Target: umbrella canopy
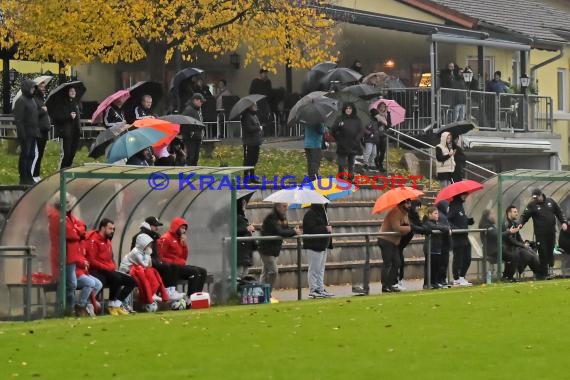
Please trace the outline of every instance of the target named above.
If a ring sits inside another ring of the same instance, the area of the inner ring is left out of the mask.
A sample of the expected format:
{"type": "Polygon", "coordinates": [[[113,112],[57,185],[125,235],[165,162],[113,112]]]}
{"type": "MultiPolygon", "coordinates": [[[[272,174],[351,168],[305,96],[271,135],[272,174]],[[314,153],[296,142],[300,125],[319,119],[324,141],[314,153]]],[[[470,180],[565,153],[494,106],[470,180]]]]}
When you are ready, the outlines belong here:
{"type": "Polygon", "coordinates": [[[362,83],[371,85],[373,86],[384,87],[385,80],[389,78],[389,77],[390,76],[383,72],[377,72],[366,75],[362,80],[362,83]]]}
{"type": "Polygon", "coordinates": [[[300,188],[298,187],[293,189],[283,189],[276,192],[265,198],[264,201],[276,203],[299,204],[309,203],[314,204],[322,204],[329,203],[329,200],[322,195],[315,191],[304,187],[300,188]]]}
{"type": "Polygon", "coordinates": [[[307,72],[304,82],[302,84],[302,89],[303,93],[308,93],[314,91],[320,90],[323,85],[320,82],[321,78],[329,71],[336,68],[337,64],[333,62],[328,61],[322,62],[315,65],[307,72]]]}
{"type": "Polygon", "coordinates": [[[320,79],[321,83],[326,86],[330,86],[330,82],[338,82],[342,84],[357,82],[362,76],[361,74],[351,69],[347,68],[336,68],[331,70],[320,79]]]}
{"type": "Polygon", "coordinates": [[[335,100],[325,96],[326,92],[319,91],[315,91],[301,98],[290,110],[287,124],[291,126],[299,122],[301,122],[307,125],[312,125],[324,122],[331,113],[337,110],[338,105],[335,100]]]}
{"type": "Polygon", "coordinates": [[[329,61],[324,61],[326,62],[321,62],[313,66],[310,70],[312,71],[316,71],[324,73],[328,73],[331,70],[337,68],[337,64],[335,62],[329,61]]]}
{"type": "Polygon", "coordinates": [[[172,79],[170,85],[170,90],[177,90],[182,82],[187,79],[191,78],[194,76],[202,74],[204,70],[198,68],[194,68],[193,67],[189,68],[186,68],[176,73],[174,77],[172,79]]]}
{"type": "Polygon", "coordinates": [[[181,125],[181,126],[186,125],[206,126],[201,121],[192,117],[184,115],[178,114],[174,114],[172,115],[167,115],[159,116],[158,118],[162,120],[181,125]]]}
{"type": "Polygon", "coordinates": [[[405,120],[406,110],[400,105],[396,101],[389,99],[379,99],[379,100],[372,102],[369,107],[370,110],[378,107],[379,103],[385,103],[387,106],[387,108],[390,113],[392,126],[395,126],[401,123],[405,120]]]}
{"type": "Polygon", "coordinates": [[[346,87],[339,92],[342,93],[349,93],[360,98],[369,100],[379,96],[383,93],[383,91],[368,84],[357,84],[346,87]]]}
{"type": "Polygon", "coordinates": [[[130,96],[129,90],[120,90],[105,98],[101,103],[93,114],[91,119],[93,124],[101,121],[103,115],[106,109],[113,103],[117,100],[122,99],[127,100],[130,96]]]}
{"type": "MultiPolygon", "coordinates": [[[[345,182],[343,183],[339,182],[336,178],[332,177],[324,177],[319,179],[312,181],[312,186],[302,186],[305,188],[314,188],[314,191],[326,197],[330,201],[343,198],[348,196],[357,191],[357,187],[353,184],[345,182]]],[[[301,205],[299,204],[294,204],[290,205],[291,209],[303,207],[303,208],[311,206],[309,202],[301,205]]]]}
{"type": "MultiPolygon", "coordinates": [[[[43,75],[33,79],[33,81],[37,86],[41,83],[46,83],[46,87],[53,78],[53,76],[49,75],[43,75]]],[[[17,99],[21,97],[21,90],[18,90],[18,91],[13,99],[12,103],[12,107],[13,109],[17,100],[17,99]]]]}
{"type": "Polygon", "coordinates": [[[142,97],[149,94],[152,98],[152,104],[151,109],[155,107],[159,103],[163,96],[163,92],[161,83],[152,81],[141,81],[127,89],[129,92],[130,96],[122,107],[124,111],[127,123],[132,123],[135,119],[134,109],[141,104],[142,97]]]}
{"type": "Polygon", "coordinates": [[[154,149],[158,150],[166,146],[171,143],[174,138],[180,133],[180,125],[167,121],[160,119],[152,118],[143,119],[135,120],[132,125],[137,128],[151,128],[156,130],[161,131],[168,135],[156,143],[152,145],[154,149]]]}
{"type": "Polygon", "coordinates": [[[483,185],[478,182],[471,180],[463,180],[458,182],[451,184],[446,187],[439,192],[434,202],[436,204],[443,200],[447,200],[451,199],[457,195],[464,193],[470,194],[471,193],[483,189],[483,185]]]}
{"type": "Polygon", "coordinates": [[[88,157],[97,158],[104,155],[107,147],[119,136],[123,133],[127,131],[128,127],[129,126],[124,125],[120,126],[115,126],[102,131],[98,134],[95,140],[92,144],[90,148],[88,157]]]}
{"type": "Polygon", "coordinates": [[[443,127],[438,129],[436,134],[440,135],[444,132],[448,132],[455,136],[459,136],[479,127],[472,121],[463,120],[465,121],[459,121],[448,124],[443,127]]]}
{"type": "Polygon", "coordinates": [[[48,109],[52,108],[57,108],[56,104],[60,103],[62,101],[67,100],[69,88],[73,87],[76,91],[76,95],[75,99],[79,102],[86,91],[86,87],[84,86],[83,82],[79,81],[73,81],[71,82],[63,83],[51,91],[50,92],[46,100],[46,105],[48,109]]]}
{"type": "Polygon", "coordinates": [[[144,149],[154,145],[168,135],[165,132],[150,128],[140,128],[128,132],[120,136],[110,147],[107,157],[107,162],[112,163],[123,159],[127,159],[144,149]]]}
{"type": "Polygon", "coordinates": [[[229,115],[229,120],[234,120],[239,116],[247,109],[260,100],[266,97],[265,95],[255,94],[251,94],[240,99],[232,108],[229,115]]]}
{"type": "Polygon", "coordinates": [[[397,206],[398,204],[407,199],[416,199],[424,194],[422,192],[414,188],[408,187],[403,187],[399,188],[393,189],[382,194],[376,201],[371,214],[377,214],[397,206]]]}

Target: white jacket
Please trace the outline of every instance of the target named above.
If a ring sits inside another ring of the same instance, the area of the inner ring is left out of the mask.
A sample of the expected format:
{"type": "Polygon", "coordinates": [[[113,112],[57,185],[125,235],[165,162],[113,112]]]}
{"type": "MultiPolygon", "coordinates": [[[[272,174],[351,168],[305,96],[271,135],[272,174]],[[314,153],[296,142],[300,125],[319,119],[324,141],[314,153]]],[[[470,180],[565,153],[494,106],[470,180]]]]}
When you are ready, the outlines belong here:
{"type": "Polygon", "coordinates": [[[128,274],[132,265],[140,265],[144,267],[149,267],[151,264],[151,256],[145,253],[145,248],[154,241],[150,236],[144,234],[138,235],[135,243],[135,247],[124,257],[120,264],[119,271],[123,272],[128,274]]]}

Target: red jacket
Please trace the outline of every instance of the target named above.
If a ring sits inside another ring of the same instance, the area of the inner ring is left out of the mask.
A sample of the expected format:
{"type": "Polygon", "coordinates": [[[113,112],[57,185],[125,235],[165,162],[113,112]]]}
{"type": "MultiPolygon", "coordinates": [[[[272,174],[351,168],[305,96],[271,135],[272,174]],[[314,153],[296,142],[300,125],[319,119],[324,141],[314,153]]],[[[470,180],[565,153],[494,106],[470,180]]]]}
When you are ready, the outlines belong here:
{"type": "Polygon", "coordinates": [[[92,230],[87,233],[84,245],[86,253],[86,257],[91,270],[97,270],[112,271],[116,270],[116,265],[113,258],[112,244],[110,240],[104,237],[96,230],[92,230]]]}
{"type": "Polygon", "coordinates": [[[176,233],[179,228],[184,225],[188,226],[188,223],[183,218],[177,217],[172,220],[169,231],[162,235],[157,242],[158,255],[160,260],[165,263],[170,263],[180,265],[186,265],[188,257],[188,247],[186,241],[182,241],[176,233]]]}
{"type": "Polygon", "coordinates": [[[89,273],[88,267],[88,263],[85,257],[83,257],[83,259],[79,262],[76,263],[76,267],[75,271],[76,275],[76,278],[78,278],[83,275],[88,275],[89,273]]]}
{"type": "MultiPolygon", "coordinates": [[[[66,212],[66,264],[78,263],[85,260],[83,247],[81,241],[85,235],[86,227],[83,221],[75,217],[70,212],[66,212]]],[[[52,206],[47,206],[48,223],[48,227],[51,245],[50,248],[50,262],[52,274],[55,278],[59,278],[59,242],[60,224],[59,219],[60,215],[60,211],[56,208],[52,206]]]]}

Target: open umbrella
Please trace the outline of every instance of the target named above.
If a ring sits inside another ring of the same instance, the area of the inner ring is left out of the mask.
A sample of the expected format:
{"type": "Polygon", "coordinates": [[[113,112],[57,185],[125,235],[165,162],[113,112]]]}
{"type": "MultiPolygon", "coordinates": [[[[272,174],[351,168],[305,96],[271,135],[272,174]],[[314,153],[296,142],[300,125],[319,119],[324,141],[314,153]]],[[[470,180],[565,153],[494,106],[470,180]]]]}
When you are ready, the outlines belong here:
{"type": "Polygon", "coordinates": [[[407,199],[416,199],[424,194],[422,192],[414,188],[408,187],[401,187],[389,190],[381,195],[376,201],[371,214],[377,214],[397,206],[398,204],[407,199]]]}
{"type": "MultiPolygon", "coordinates": [[[[38,85],[43,82],[47,86],[49,83],[53,78],[53,76],[49,75],[42,75],[40,76],[33,79],[33,80],[36,85],[38,85]]],[[[21,90],[18,90],[18,91],[13,99],[12,103],[12,107],[13,109],[17,100],[17,99],[21,97],[21,90]]]]}
{"type": "Polygon", "coordinates": [[[181,83],[185,80],[193,77],[194,76],[202,74],[204,70],[198,68],[194,68],[193,67],[189,68],[186,68],[179,71],[175,74],[171,81],[170,86],[170,91],[178,89],[181,83]]]}
{"type": "Polygon", "coordinates": [[[457,195],[464,193],[470,194],[471,193],[483,189],[483,185],[478,182],[471,180],[463,180],[458,182],[451,184],[447,186],[439,192],[434,202],[436,204],[443,200],[447,200],[451,199],[457,195]]]}
{"type": "Polygon", "coordinates": [[[362,83],[368,84],[373,86],[384,87],[385,87],[384,84],[385,80],[389,78],[389,77],[390,76],[383,72],[377,72],[366,75],[362,80],[362,83]]]}
{"type": "Polygon", "coordinates": [[[337,68],[337,64],[335,62],[329,61],[325,61],[316,64],[309,70],[314,71],[316,71],[324,73],[328,73],[331,70],[337,68]]]}
{"type": "Polygon", "coordinates": [[[128,132],[118,137],[112,145],[111,145],[107,155],[107,162],[112,163],[123,159],[127,159],[144,149],[154,145],[159,141],[167,136],[165,132],[149,128],[140,128],[128,132]]]}
{"type": "Polygon", "coordinates": [[[463,120],[465,121],[459,121],[448,124],[441,128],[437,129],[437,134],[440,135],[444,132],[448,132],[455,136],[459,136],[479,127],[472,121],[463,120]]]}
{"type": "Polygon", "coordinates": [[[68,95],[69,88],[73,87],[76,91],[76,95],[75,99],[79,102],[86,91],[86,87],[84,86],[83,82],[79,81],[70,81],[62,84],[55,88],[56,89],[51,90],[46,100],[46,105],[48,109],[52,108],[53,109],[57,108],[56,104],[67,99],[68,95]]]}
{"type": "MultiPolygon", "coordinates": [[[[333,177],[323,177],[312,181],[311,186],[307,185],[302,187],[307,188],[314,189],[314,191],[324,196],[331,201],[349,196],[350,195],[357,191],[357,187],[353,184],[345,182],[346,183],[342,183],[333,177]]],[[[303,207],[304,208],[310,206],[310,203],[301,204],[293,204],[289,206],[292,209],[303,207]]]]}
{"type": "Polygon", "coordinates": [[[326,86],[330,86],[330,82],[338,82],[342,84],[351,83],[357,82],[362,76],[361,74],[351,69],[347,68],[336,68],[331,70],[320,79],[321,83],[326,86]]]}
{"type": "Polygon", "coordinates": [[[322,195],[315,191],[308,188],[300,187],[290,189],[283,189],[276,192],[265,198],[264,201],[276,203],[299,204],[309,203],[316,204],[322,204],[329,203],[329,200],[322,195]]]}
{"type": "Polygon", "coordinates": [[[229,115],[229,120],[233,120],[239,116],[247,109],[260,100],[266,97],[265,95],[255,94],[251,94],[240,99],[232,108],[229,115]]]}
{"type": "Polygon", "coordinates": [[[291,126],[299,122],[301,122],[307,125],[313,125],[325,121],[332,112],[336,111],[338,106],[335,100],[325,96],[326,92],[318,91],[314,91],[300,99],[290,110],[287,124],[291,126]]]}
{"type": "Polygon", "coordinates": [[[151,128],[156,130],[161,131],[167,134],[167,136],[152,145],[157,151],[171,143],[174,138],[180,133],[180,125],[167,121],[161,119],[153,118],[143,119],[135,120],[132,125],[137,128],[151,128]]]}
{"type": "Polygon", "coordinates": [[[93,114],[91,119],[93,123],[97,123],[101,120],[103,115],[105,111],[111,104],[117,100],[122,99],[127,100],[130,96],[129,90],[120,90],[112,94],[102,101],[93,114]]]}
{"type": "Polygon", "coordinates": [[[135,116],[134,111],[137,106],[141,104],[142,97],[149,94],[152,98],[152,104],[151,108],[153,108],[159,103],[162,98],[163,92],[161,83],[152,81],[141,81],[127,89],[129,92],[130,96],[122,107],[124,111],[126,121],[130,124],[135,120],[135,116]]]}
{"type": "Polygon", "coordinates": [[[119,126],[115,126],[104,130],[99,133],[90,148],[88,157],[97,158],[104,155],[107,147],[119,136],[123,133],[127,131],[128,127],[129,126],[123,125],[119,126]]]}
{"type": "Polygon", "coordinates": [[[396,101],[389,99],[380,99],[371,103],[369,107],[370,110],[378,107],[379,103],[385,103],[387,106],[387,108],[390,113],[392,126],[395,126],[401,123],[405,120],[406,110],[400,105],[396,101]]]}
{"type": "Polygon", "coordinates": [[[379,96],[383,93],[383,91],[368,84],[357,84],[346,87],[339,92],[342,93],[349,93],[360,98],[369,100],[379,96]]]}
{"type": "Polygon", "coordinates": [[[167,115],[159,116],[158,118],[162,120],[168,121],[172,123],[178,124],[182,126],[186,125],[205,126],[201,121],[192,117],[184,115],[178,114],[173,114],[171,115],[167,115]]]}
{"type": "Polygon", "coordinates": [[[321,78],[329,71],[336,68],[337,64],[329,61],[325,61],[317,64],[312,67],[307,73],[305,79],[302,84],[302,89],[303,93],[308,93],[312,91],[320,90],[323,86],[320,82],[321,78]]]}

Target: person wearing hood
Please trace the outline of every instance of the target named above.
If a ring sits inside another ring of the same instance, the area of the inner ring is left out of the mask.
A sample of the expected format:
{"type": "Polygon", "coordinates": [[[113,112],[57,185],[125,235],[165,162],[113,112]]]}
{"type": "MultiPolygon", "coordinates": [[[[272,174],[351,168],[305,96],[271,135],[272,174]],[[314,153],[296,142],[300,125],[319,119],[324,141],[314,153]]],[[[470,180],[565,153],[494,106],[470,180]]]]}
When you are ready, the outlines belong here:
{"type": "Polygon", "coordinates": [[[76,89],[69,86],[67,98],[61,103],[57,109],[49,110],[55,126],[56,137],[61,138],[61,158],[60,169],[71,167],[73,163],[74,158],[79,146],[80,136],[80,105],[76,97],[76,89]]]}
{"type": "Polygon", "coordinates": [[[355,107],[353,103],[345,103],[342,108],[342,114],[335,121],[331,129],[331,133],[337,143],[337,154],[338,174],[343,176],[347,179],[352,180],[354,175],[355,156],[362,154],[361,140],[365,133],[365,130],[360,119],[357,116],[355,107]]]}
{"type": "Polygon", "coordinates": [[[398,247],[400,260],[400,265],[398,275],[394,287],[399,288],[399,290],[406,290],[403,283],[404,275],[404,250],[412,240],[415,234],[429,234],[431,231],[423,226],[418,211],[422,204],[420,200],[412,200],[408,215],[411,231],[401,237],[398,247]]]}
{"type": "MultiPolygon", "coordinates": [[[[253,252],[257,249],[255,241],[251,240],[252,241],[239,241],[237,248],[237,272],[238,278],[243,278],[248,275],[249,269],[253,263],[253,252]]],[[[247,201],[244,197],[237,200],[238,205],[237,210],[237,237],[245,237],[252,236],[255,231],[255,227],[250,223],[245,214],[247,203],[247,201]]]]}
{"type": "Polygon", "coordinates": [[[18,163],[19,178],[22,185],[32,185],[35,183],[32,176],[32,164],[34,159],[36,143],[36,139],[40,136],[40,127],[39,123],[40,109],[34,99],[35,83],[31,80],[24,80],[21,87],[22,96],[17,99],[13,111],[15,122],[18,142],[20,146],[20,153],[18,163]]]}
{"type": "MultiPolygon", "coordinates": [[[[451,243],[451,235],[442,236],[441,241],[441,251],[439,277],[437,283],[441,284],[444,288],[448,288],[452,286],[451,285],[447,278],[448,269],[449,263],[449,255],[451,243]]],[[[443,200],[438,202],[436,206],[439,212],[438,219],[438,224],[443,227],[445,227],[451,231],[451,227],[448,220],[447,216],[449,212],[449,203],[447,200],[443,200]]]]}
{"type": "Polygon", "coordinates": [[[518,282],[514,276],[517,270],[519,263],[519,256],[516,251],[506,249],[506,240],[519,232],[520,227],[511,225],[506,230],[502,230],[500,234],[499,233],[496,224],[496,218],[494,210],[487,209],[483,211],[478,227],[481,229],[486,229],[486,232],[480,232],[480,238],[482,243],[486,245],[487,257],[497,259],[498,257],[498,240],[500,235],[502,247],[502,261],[505,262],[504,271],[502,277],[502,281],[518,282]]]}
{"type": "Polygon", "coordinates": [[[385,172],[384,162],[387,149],[387,140],[386,133],[392,128],[391,115],[385,102],[380,102],[376,108],[370,110],[370,114],[377,127],[378,133],[378,138],[376,142],[376,155],[374,159],[376,167],[379,171],[385,172]]]}
{"type": "Polygon", "coordinates": [[[187,262],[189,253],[187,241],[187,236],[188,222],[184,219],[180,217],[175,217],[171,222],[169,230],[158,239],[157,244],[157,248],[159,259],[165,263],[175,264],[178,269],[178,279],[187,280],[188,285],[187,290],[188,297],[194,293],[202,291],[207,277],[207,273],[206,269],[197,266],[187,265],[187,262]]]}
{"type": "MultiPolygon", "coordinates": [[[[327,249],[332,249],[332,240],[329,236],[324,238],[304,239],[303,244],[308,260],[308,273],[309,297],[314,298],[324,298],[333,296],[333,294],[328,292],[324,286],[324,279],[327,251],[327,249]]],[[[329,223],[326,211],[326,204],[311,204],[310,208],[304,215],[302,228],[304,234],[332,234],[332,228],[329,223]]]]}
{"type": "Polygon", "coordinates": [[[449,185],[453,182],[453,174],[455,170],[455,162],[454,158],[455,152],[453,148],[452,135],[448,132],[442,132],[440,139],[440,144],[437,145],[435,150],[436,156],[436,169],[437,177],[440,183],[440,189],[442,189],[449,185]]]}
{"type": "Polygon", "coordinates": [[[47,108],[45,104],[46,82],[44,81],[37,84],[34,94],[34,99],[37,103],[39,115],[39,136],[36,140],[36,146],[34,158],[32,165],[32,175],[34,182],[40,182],[41,163],[47,142],[49,138],[49,133],[51,129],[51,122],[47,108]]]}
{"type": "Polygon", "coordinates": [[[442,277],[440,272],[442,268],[441,260],[442,258],[442,241],[449,238],[449,226],[440,224],[439,211],[437,207],[430,206],[427,210],[427,214],[425,215],[423,225],[426,230],[433,231],[440,231],[440,233],[431,235],[430,240],[426,239],[423,246],[425,260],[424,267],[424,289],[428,288],[428,284],[427,280],[428,274],[428,254],[431,261],[430,270],[430,286],[434,289],[439,289],[445,287],[445,285],[439,282],[442,277]]]}
{"type": "Polygon", "coordinates": [[[256,165],[259,159],[260,147],[262,144],[262,126],[257,115],[258,108],[256,103],[254,103],[241,114],[242,143],[243,147],[243,166],[250,166],[255,167],[252,169],[244,170],[244,181],[248,180],[248,182],[259,183],[254,177],[256,165]]]}
{"type": "MultiPolygon", "coordinates": [[[[200,148],[205,131],[202,126],[190,126],[188,125],[181,129],[181,133],[186,151],[186,166],[197,166],[199,159],[200,148]]],[[[200,93],[194,93],[186,105],[181,115],[189,116],[202,122],[203,120],[202,107],[206,100],[206,98],[200,93]]]]}
{"type": "Polygon", "coordinates": [[[455,168],[452,174],[452,180],[454,183],[463,180],[467,161],[466,156],[462,147],[461,140],[460,136],[453,136],[452,148],[455,153],[453,157],[455,164],[455,168]]]}
{"type": "MultiPolygon", "coordinates": [[[[471,246],[467,232],[454,234],[452,237],[452,243],[453,257],[452,268],[454,280],[452,284],[462,286],[468,286],[473,285],[464,278],[471,264],[471,246]]],[[[466,215],[463,204],[468,194],[464,193],[455,196],[450,204],[448,216],[448,220],[452,229],[468,229],[469,226],[474,224],[474,220],[466,215]]]]}
{"type": "Polygon", "coordinates": [[[523,228],[531,217],[533,220],[534,232],[538,246],[539,259],[541,268],[541,277],[548,278],[550,275],[550,270],[554,265],[554,250],[556,238],[556,220],[560,221],[563,232],[568,229],[568,223],[561,210],[559,205],[551,198],[547,197],[539,188],[532,190],[532,199],[527,205],[522,214],[520,223],[523,228]]]}

